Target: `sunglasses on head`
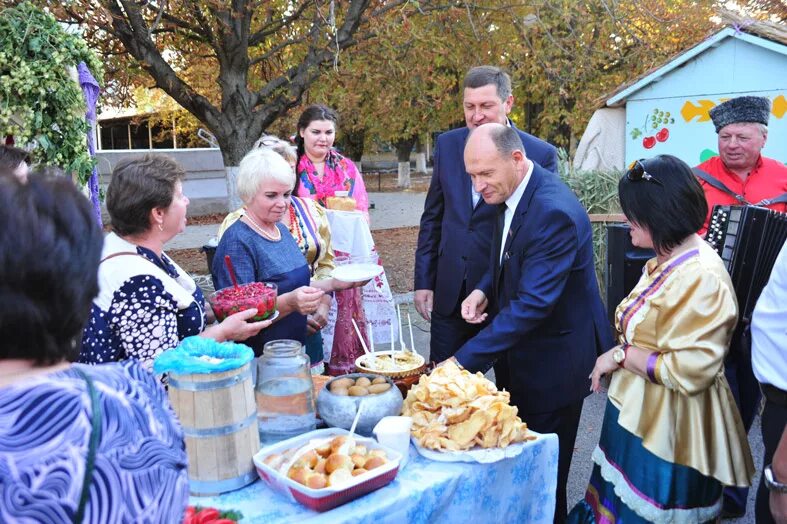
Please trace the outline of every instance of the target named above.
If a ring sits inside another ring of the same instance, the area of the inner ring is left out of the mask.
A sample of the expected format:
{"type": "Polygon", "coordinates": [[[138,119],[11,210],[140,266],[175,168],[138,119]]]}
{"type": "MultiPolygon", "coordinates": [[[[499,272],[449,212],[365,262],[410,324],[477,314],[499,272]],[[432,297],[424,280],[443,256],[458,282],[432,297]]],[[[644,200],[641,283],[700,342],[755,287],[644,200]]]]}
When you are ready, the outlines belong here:
{"type": "Polygon", "coordinates": [[[660,181],[647,172],[643,163],[644,158],[640,160],[636,160],[630,164],[625,176],[628,180],[636,182],[637,181],[644,180],[654,182],[660,185],[664,185],[660,181]]]}
{"type": "Polygon", "coordinates": [[[257,145],[260,146],[271,147],[279,144],[283,142],[282,140],[276,137],[268,136],[258,140],[257,145]]]}

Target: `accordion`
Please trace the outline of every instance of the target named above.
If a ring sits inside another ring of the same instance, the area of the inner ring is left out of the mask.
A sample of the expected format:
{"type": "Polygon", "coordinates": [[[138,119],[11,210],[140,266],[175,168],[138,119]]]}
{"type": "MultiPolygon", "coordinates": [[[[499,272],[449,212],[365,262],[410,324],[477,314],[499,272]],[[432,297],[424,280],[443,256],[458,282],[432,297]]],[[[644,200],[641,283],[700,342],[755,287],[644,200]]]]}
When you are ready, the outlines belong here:
{"type": "Polygon", "coordinates": [[[729,272],[737,296],[741,323],[750,323],[752,314],[757,301],[770,276],[775,261],[787,237],[787,214],[755,206],[717,206],[713,208],[705,240],[716,250],[729,272]]]}

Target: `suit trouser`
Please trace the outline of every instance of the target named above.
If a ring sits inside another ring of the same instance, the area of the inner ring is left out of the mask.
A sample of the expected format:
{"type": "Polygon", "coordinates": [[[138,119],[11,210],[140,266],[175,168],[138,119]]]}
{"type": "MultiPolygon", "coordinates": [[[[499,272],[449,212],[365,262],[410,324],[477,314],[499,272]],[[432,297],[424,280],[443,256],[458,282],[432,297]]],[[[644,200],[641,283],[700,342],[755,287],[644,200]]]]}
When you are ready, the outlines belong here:
{"type": "MultiPolygon", "coordinates": [[[[787,391],[781,391],[772,386],[763,384],[763,390],[766,400],[761,419],[761,426],[764,451],[763,468],[772,462],[774,454],[787,422],[787,391]]],[[[759,486],[756,499],[756,517],[755,521],[759,524],[769,524],[775,522],[770,512],[769,499],[770,492],[765,485],[763,473],[761,473],[759,486]]]]}
{"type": "MultiPolygon", "coordinates": [[[[728,358],[725,362],[725,374],[737,406],[740,412],[744,428],[748,434],[754,420],[759,403],[760,395],[760,387],[753,373],[750,352],[750,341],[736,337],[733,341],[728,358]]],[[[745,513],[748,496],[749,488],[737,487],[725,487],[724,492],[724,510],[733,514],[740,514],[745,513]]]]}
{"type": "Polygon", "coordinates": [[[463,284],[458,301],[450,315],[442,315],[433,310],[431,315],[430,342],[430,361],[441,362],[451,357],[469,340],[479,333],[481,329],[487,325],[486,323],[480,325],[467,323],[461,316],[461,304],[465,297],[465,288],[463,284]]]}
{"type": "MultiPolygon", "coordinates": [[[[583,401],[553,411],[540,413],[518,413],[523,421],[527,424],[528,428],[540,433],[556,433],[559,440],[559,452],[557,486],[555,513],[554,522],[565,522],[567,515],[567,497],[566,490],[571,460],[573,456],[575,442],[583,405],[583,401]]],[[[512,403],[516,404],[516,400],[512,398],[512,403]]]]}

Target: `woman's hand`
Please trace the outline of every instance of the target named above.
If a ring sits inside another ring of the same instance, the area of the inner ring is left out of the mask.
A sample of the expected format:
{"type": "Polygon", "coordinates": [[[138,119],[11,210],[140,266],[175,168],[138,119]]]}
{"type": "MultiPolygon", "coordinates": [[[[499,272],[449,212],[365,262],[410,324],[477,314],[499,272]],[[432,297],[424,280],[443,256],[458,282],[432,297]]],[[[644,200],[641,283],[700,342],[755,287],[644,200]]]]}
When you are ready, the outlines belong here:
{"type": "Polygon", "coordinates": [[[590,377],[592,381],[590,389],[594,392],[600,391],[601,387],[601,380],[604,375],[610,374],[619,369],[619,365],[613,359],[612,355],[617,346],[616,346],[599,356],[596,361],[595,365],[590,377]]]}
{"type": "Polygon", "coordinates": [[[253,308],[233,314],[227,317],[219,324],[211,327],[203,332],[203,336],[215,339],[220,342],[228,340],[241,341],[245,340],[257,334],[261,330],[271,325],[272,321],[271,319],[255,322],[246,322],[257,314],[257,309],[253,308]]]}
{"type": "Polygon", "coordinates": [[[342,291],[364,286],[372,280],[368,280],[359,282],[346,282],[333,278],[320,280],[312,280],[310,285],[315,288],[321,289],[326,292],[338,291],[342,291]]]}
{"type": "Polygon", "coordinates": [[[324,295],[323,299],[315,312],[307,317],[307,331],[308,335],[312,335],[326,326],[328,322],[328,315],[331,303],[329,295],[324,295]]]}
{"type": "Polygon", "coordinates": [[[210,303],[206,301],[205,304],[205,313],[207,321],[207,326],[216,322],[216,319],[215,314],[210,303]]]}
{"type": "Polygon", "coordinates": [[[303,315],[314,314],[321,303],[321,300],[324,295],[323,291],[313,287],[303,286],[281,296],[280,298],[284,298],[290,307],[290,311],[296,311],[303,315]]]}

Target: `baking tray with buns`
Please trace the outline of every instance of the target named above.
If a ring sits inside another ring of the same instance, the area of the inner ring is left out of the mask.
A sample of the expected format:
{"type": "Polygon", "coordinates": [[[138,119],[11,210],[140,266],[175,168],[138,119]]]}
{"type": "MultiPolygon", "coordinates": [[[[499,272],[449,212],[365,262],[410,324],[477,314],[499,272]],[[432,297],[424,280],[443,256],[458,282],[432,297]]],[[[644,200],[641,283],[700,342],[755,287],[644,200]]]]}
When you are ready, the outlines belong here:
{"type": "Polygon", "coordinates": [[[338,428],[328,428],[309,432],[263,448],[254,457],[254,464],[261,479],[273,489],[284,496],[316,511],[323,512],[344,504],[382,487],[393,481],[398,472],[401,456],[397,451],[379,444],[376,440],[355,435],[353,437],[357,445],[364,446],[370,453],[374,450],[382,450],[387,459],[385,463],[363,473],[340,485],[313,489],[294,480],[274,466],[276,456],[284,454],[289,450],[301,449],[312,442],[319,444],[335,438],[349,435],[348,431],[338,428]]]}

